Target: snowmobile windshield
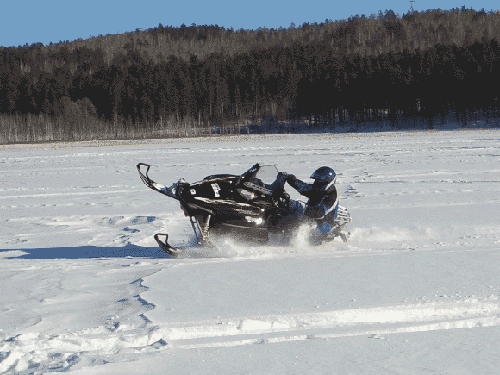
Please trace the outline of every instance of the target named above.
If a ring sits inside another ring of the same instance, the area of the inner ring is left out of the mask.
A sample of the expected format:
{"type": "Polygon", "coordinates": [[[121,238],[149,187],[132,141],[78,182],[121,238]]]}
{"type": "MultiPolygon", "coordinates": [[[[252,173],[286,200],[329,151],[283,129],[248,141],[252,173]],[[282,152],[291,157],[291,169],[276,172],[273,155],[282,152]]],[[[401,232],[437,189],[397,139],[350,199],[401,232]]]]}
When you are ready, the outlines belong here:
{"type": "Polygon", "coordinates": [[[275,165],[262,165],[256,164],[244,174],[252,175],[251,178],[257,178],[265,184],[272,184],[275,180],[279,171],[275,165]]]}

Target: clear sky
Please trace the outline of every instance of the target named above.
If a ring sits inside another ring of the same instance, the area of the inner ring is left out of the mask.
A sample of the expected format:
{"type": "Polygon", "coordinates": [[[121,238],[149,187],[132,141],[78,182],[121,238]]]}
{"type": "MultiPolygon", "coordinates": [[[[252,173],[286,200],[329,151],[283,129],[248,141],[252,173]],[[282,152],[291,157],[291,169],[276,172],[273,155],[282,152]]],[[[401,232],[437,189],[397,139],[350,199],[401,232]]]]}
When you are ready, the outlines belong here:
{"type": "MultiPolygon", "coordinates": [[[[288,0],[255,0],[246,2],[235,0],[133,0],[0,0],[0,46],[15,46],[40,42],[44,44],[55,43],[64,40],[86,39],[92,36],[122,33],[140,28],[147,29],[160,25],[177,27],[184,23],[187,27],[194,23],[198,25],[212,24],[227,28],[245,29],[289,27],[292,21],[298,26],[305,22],[346,19],[353,15],[362,14],[368,15],[389,9],[400,15],[409,12],[410,2],[406,0],[385,0],[381,1],[367,0],[310,0],[306,1],[288,0]]],[[[500,8],[499,2],[490,0],[444,0],[415,0],[412,7],[420,12],[430,9],[439,9],[447,10],[464,6],[475,9],[496,10],[500,8]]]]}

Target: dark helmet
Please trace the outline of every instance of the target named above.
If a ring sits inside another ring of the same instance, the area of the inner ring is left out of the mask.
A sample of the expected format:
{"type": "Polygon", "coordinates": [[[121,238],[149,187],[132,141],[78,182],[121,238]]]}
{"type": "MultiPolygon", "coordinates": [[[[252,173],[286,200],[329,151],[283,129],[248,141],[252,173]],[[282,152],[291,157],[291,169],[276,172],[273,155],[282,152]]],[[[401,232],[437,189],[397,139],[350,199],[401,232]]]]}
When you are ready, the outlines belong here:
{"type": "Polygon", "coordinates": [[[323,166],[319,168],[309,177],[316,180],[317,181],[329,181],[327,182],[334,180],[336,176],[336,174],[332,168],[325,166],[323,166]]]}

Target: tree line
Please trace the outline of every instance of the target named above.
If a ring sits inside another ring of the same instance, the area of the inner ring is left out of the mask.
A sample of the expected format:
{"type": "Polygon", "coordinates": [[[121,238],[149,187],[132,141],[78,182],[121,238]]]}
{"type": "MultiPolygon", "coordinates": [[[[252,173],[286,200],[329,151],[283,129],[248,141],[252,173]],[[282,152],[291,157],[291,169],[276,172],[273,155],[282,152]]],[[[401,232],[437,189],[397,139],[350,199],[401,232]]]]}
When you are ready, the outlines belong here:
{"type": "Polygon", "coordinates": [[[355,124],[359,129],[386,122],[394,127],[423,125],[431,127],[440,122],[498,118],[497,83],[500,74],[499,13],[462,9],[410,12],[400,17],[390,10],[374,15],[357,15],[347,19],[275,29],[240,30],[226,29],[217,26],[159,27],[129,33],[94,37],[86,40],[66,41],[45,46],[40,43],[10,48],[0,47],[0,142],[129,138],[200,135],[227,132],[320,130],[325,127],[332,131],[340,124],[355,124]]]}

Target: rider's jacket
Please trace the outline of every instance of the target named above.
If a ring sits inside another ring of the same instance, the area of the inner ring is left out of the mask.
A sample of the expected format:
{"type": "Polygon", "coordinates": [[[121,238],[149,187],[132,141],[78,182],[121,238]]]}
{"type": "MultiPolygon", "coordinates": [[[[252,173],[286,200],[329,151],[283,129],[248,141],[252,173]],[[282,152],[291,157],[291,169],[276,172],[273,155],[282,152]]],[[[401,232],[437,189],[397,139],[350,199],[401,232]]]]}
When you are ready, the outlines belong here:
{"type": "Polygon", "coordinates": [[[309,198],[304,214],[312,219],[316,219],[321,221],[329,219],[333,219],[334,221],[337,212],[338,204],[338,197],[336,188],[333,181],[327,185],[321,186],[306,183],[296,178],[290,178],[286,181],[302,195],[309,198]]]}

